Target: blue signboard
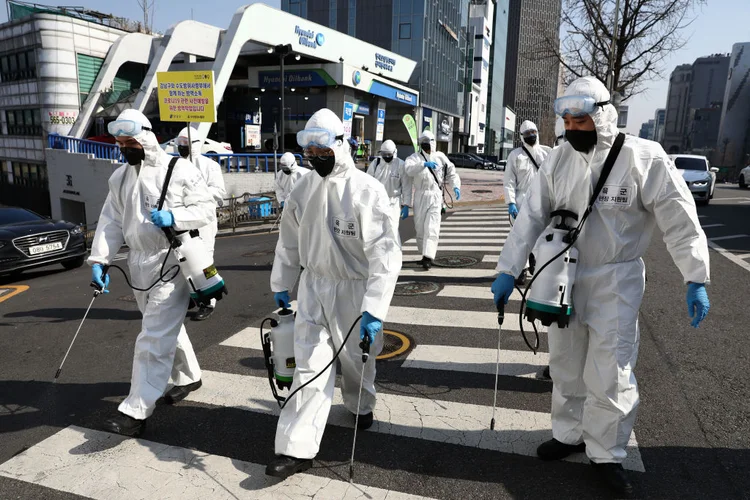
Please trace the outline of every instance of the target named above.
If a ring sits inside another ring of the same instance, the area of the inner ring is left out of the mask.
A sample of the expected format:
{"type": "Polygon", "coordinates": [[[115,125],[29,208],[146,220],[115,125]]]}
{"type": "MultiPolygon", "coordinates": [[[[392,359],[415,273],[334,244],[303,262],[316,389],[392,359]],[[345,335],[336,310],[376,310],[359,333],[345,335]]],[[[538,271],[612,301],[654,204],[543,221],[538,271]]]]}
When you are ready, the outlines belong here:
{"type": "Polygon", "coordinates": [[[363,101],[359,101],[355,106],[355,108],[354,112],[358,114],[364,115],[368,115],[370,114],[370,110],[369,103],[367,103],[363,101]]]}
{"type": "MultiPolygon", "coordinates": [[[[285,71],[285,86],[294,87],[324,87],[335,83],[331,77],[324,71],[319,69],[312,70],[289,70],[285,71]]],[[[280,81],[280,71],[262,71],[257,74],[260,88],[268,87],[279,87],[280,81]]]]}
{"type": "Polygon", "coordinates": [[[370,87],[369,92],[376,95],[414,106],[418,106],[418,97],[416,94],[396,88],[381,82],[373,80],[370,87]]]}

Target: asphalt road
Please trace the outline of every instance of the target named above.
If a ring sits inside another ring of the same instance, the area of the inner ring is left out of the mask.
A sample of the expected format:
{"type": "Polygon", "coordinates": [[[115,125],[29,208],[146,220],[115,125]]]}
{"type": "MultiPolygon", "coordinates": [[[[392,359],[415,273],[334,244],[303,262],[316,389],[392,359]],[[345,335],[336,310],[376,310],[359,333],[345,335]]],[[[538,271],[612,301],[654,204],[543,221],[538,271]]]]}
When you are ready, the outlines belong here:
{"type": "MultiPolygon", "coordinates": [[[[750,192],[720,184],[711,205],[697,209],[712,245],[711,313],[699,330],[690,329],[685,302],[685,286],[657,233],[646,257],[648,283],[641,314],[641,348],[636,370],[642,398],[635,434],[644,472],[632,472],[638,498],[750,498],[750,384],[744,375],[750,363],[750,307],[750,225],[750,192]]],[[[417,349],[378,364],[378,387],[382,400],[434,405],[434,413],[420,414],[420,423],[392,420],[392,428],[358,434],[356,484],[434,498],[601,498],[609,495],[598,483],[591,467],[578,463],[543,463],[525,453],[502,451],[490,445],[477,446],[461,425],[473,419],[490,421],[495,360],[466,369],[450,369],[448,361],[463,355],[459,348],[474,348],[478,354],[495,353],[497,331],[486,328],[485,315],[492,312],[491,301],[479,298],[434,295],[394,296],[391,314],[403,323],[387,322],[386,327],[409,335],[417,349]],[[436,366],[405,365],[420,349],[448,348],[448,360],[432,358],[436,366]],[[423,426],[416,435],[396,428],[397,424],[423,426]],[[433,325],[445,314],[456,321],[451,325],[433,325]],[[433,416],[451,411],[453,420],[433,416]]],[[[116,412],[116,405],[128,392],[133,346],[141,318],[121,275],[113,274],[110,294],[97,299],[57,384],[50,382],[91,298],[89,268],[69,271],[53,268],[22,275],[16,281],[0,278],[0,287],[29,286],[18,294],[0,296],[0,498],[78,498],[87,481],[106,483],[112,472],[81,468],[90,455],[103,463],[118,447],[88,455],[80,449],[45,449],[41,456],[58,453],[77,458],[61,485],[51,486],[52,474],[39,473],[23,481],[6,477],[3,467],[20,452],[32,453],[71,424],[91,431],[116,412]]],[[[206,380],[213,374],[253,378],[265,375],[259,350],[219,345],[247,327],[256,327],[274,309],[268,285],[276,234],[221,238],[216,243],[216,261],[231,290],[209,321],[186,323],[206,380]]],[[[270,397],[268,386],[257,397],[248,386],[245,404],[211,404],[195,400],[158,407],[143,438],[191,453],[227,457],[236,462],[264,464],[272,457],[276,417],[268,410],[256,411],[245,408],[255,398],[270,397]]],[[[551,385],[535,377],[500,376],[497,406],[524,419],[549,413],[551,385]]],[[[328,426],[316,464],[306,482],[318,477],[347,481],[352,425],[328,426]]],[[[438,256],[457,255],[479,260],[468,270],[486,270],[487,277],[438,277],[441,271],[401,276],[400,282],[434,282],[444,291],[457,285],[487,292],[493,263],[481,261],[496,251],[442,251],[438,256]]],[[[140,490],[89,494],[96,498],[164,498],[149,481],[153,466],[115,459],[115,470],[140,476],[140,490]]],[[[218,485],[201,498],[255,498],[257,494],[247,478],[224,482],[207,464],[200,471],[218,485]]],[[[476,225],[446,224],[453,231],[491,234],[500,223],[492,221],[476,225]]],[[[518,332],[508,332],[502,339],[503,355],[526,351],[518,332]]],[[[405,248],[413,244],[413,223],[411,218],[400,228],[405,248]]],[[[511,436],[531,440],[549,437],[540,430],[511,436]]],[[[416,253],[405,252],[404,270],[415,269],[416,253]]],[[[463,221],[462,214],[447,214],[446,222],[463,221]]],[[[192,457],[179,475],[191,473],[192,457]]],[[[501,418],[498,433],[510,432],[501,418]]],[[[191,477],[192,488],[206,487],[191,477]]],[[[540,358],[547,348],[543,333],[540,358]]],[[[340,498],[344,495],[322,494],[318,497],[340,498]]],[[[95,441],[97,435],[87,430],[88,440],[95,441]]],[[[473,211],[469,219],[486,215],[473,211]]],[[[445,233],[442,238],[466,238],[445,233]]],[[[313,497],[302,490],[298,498],[313,497]]]]}

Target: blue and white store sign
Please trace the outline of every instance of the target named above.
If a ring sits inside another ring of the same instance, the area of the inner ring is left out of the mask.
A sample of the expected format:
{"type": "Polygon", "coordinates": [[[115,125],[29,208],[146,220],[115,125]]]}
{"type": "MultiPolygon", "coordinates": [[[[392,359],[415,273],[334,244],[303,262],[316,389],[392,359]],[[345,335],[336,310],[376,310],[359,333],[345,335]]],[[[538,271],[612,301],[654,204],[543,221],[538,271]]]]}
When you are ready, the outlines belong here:
{"type": "Polygon", "coordinates": [[[369,103],[363,101],[359,101],[355,106],[355,108],[354,112],[361,115],[369,115],[370,113],[370,108],[369,103]]]}
{"type": "Polygon", "coordinates": [[[299,27],[300,26],[295,26],[295,35],[299,37],[298,40],[299,45],[314,49],[325,44],[325,36],[320,32],[316,33],[312,30],[305,30],[299,27]]]}
{"type": "Polygon", "coordinates": [[[416,106],[418,101],[416,94],[400,89],[391,86],[381,82],[373,80],[370,87],[369,92],[373,94],[406,104],[416,106]]]}
{"type": "Polygon", "coordinates": [[[376,60],[375,64],[375,68],[390,72],[394,72],[394,67],[396,64],[396,60],[388,56],[378,53],[376,53],[375,56],[376,60]]]}
{"type": "Polygon", "coordinates": [[[357,70],[353,72],[352,77],[352,82],[354,86],[358,86],[361,82],[362,78],[361,73],[359,70],[357,70]]]}
{"type": "Polygon", "coordinates": [[[383,141],[384,135],[385,111],[385,109],[378,109],[377,114],[376,141],[383,141]]]}

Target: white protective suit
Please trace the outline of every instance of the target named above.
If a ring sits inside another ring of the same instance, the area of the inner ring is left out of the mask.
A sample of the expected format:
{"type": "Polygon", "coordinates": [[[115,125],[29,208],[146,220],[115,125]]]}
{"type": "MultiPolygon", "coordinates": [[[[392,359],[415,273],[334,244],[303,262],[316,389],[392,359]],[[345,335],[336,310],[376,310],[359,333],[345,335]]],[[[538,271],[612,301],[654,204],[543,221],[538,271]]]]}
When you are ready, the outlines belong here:
{"type": "MultiPolygon", "coordinates": [[[[528,191],[534,178],[538,172],[537,167],[541,167],[542,163],[552,149],[547,146],[540,145],[537,138],[537,143],[533,146],[524,143],[523,146],[515,149],[509,154],[505,171],[504,180],[504,189],[506,204],[515,203],[520,212],[526,194],[528,191]],[[536,162],[536,167],[528,153],[530,153],[536,162]]],[[[532,122],[527,120],[522,123],[520,130],[522,134],[529,130],[537,130],[537,128],[532,122]]]]}
{"type": "Polygon", "coordinates": [[[274,187],[277,200],[279,204],[285,203],[297,181],[305,174],[310,171],[297,165],[295,155],[289,152],[285,152],[281,157],[279,161],[281,167],[278,171],[275,178],[274,187]],[[284,168],[290,169],[291,173],[286,175],[284,168]]]}
{"type": "MultiPolygon", "coordinates": [[[[626,456],[626,447],[634,424],[639,398],[634,372],[639,346],[638,315],[645,287],[645,269],[642,257],[648,247],[655,225],[663,232],[667,248],[686,281],[701,283],[709,281],[709,257],[706,238],[699,223],[693,199],[681,176],[658,143],[628,136],[576,245],[580,255],[572,292],[574,312],[570,326],[564,330],[552,325],[549,330],[550,372],[553,380],[552,411],[553,438],[567,444],[585,443],[587,456],[595,463],[622,462],[626,456]]],[[[496,270],[516,276],[521,270],[532,246],[550,221],[549,213],[558,209],[570,209],[582,217],[617,134],[617,113],[613,105],[604,105],[592,114],[597,134],[597,146],[587,154],[577,152],[569,142],[552,151],[536,179],[500,256],[496,270]]],[[[565,95],[592,96],[598,102],[609,101],[609,93],[601,82],[590,76],[572,82],[565,95]]]]}
{"type": "Polygon", "coordinates": [[[390,199],[390,207],[391,215],[395,228],[399,226],[401,206],[411,206],[412,202],[412,182],[410,176],[406,175],[404,161],[398,158],[396,144],[391,140],[386,140],[381,147],[381,154],[388,153],[393,155],[393,159],[388,163],[384,161],[382,157],[378,157],[373,160],[368,168],[367,173],[375,178],[383,184],[390,199]]]}
{"type": "Polygon", "coordinates": [[[558,116],[556,120],[555,127],[555,137],[556,135],[555,145],[553,149],[555,149],[559,147],[566,142],[565,135],[565,127],[563,118],[558,116]]]}
{"type": "Polygon", "coordinates": [[[461,184],[460,179],[452,162],[442,152],[436,151],[436,145],[434,135],[429,131],[424,131],[419,139],[420,144],[429,141],[431,146],[431,154],[422,151],[410,155],[405,162],[405,171],[412,179],[414,190],[414,220],[418,250],[425,257],[434,259],[437,251],[440,231],[441,217],[441,211],[443,203],[443,182],[449,182],[452,188],[460,189],[461,184]],[[439,166],[433,170],[424,166],[425,161],[435,161],[439,166]]]}
{"type": "MultiPolygon", "coordinates": [[[[271,288],[273,292],[292,291],[302,266],[298,294],[298,308],[295,324],[295,354],[296,366],[292,391],[318,374],[330,361],[359,315],[365,311],[384,322],[403,261],[396,229],[391,222],[389,200],[384,188],[378,181],[355,168],[346,141],[337,140],[333,148],[336,160],[334,170],[324,178],[312,171],[301,178],[287,200],[282,220],[271,278],[271,288]]],[[[314,457],[319,449],[333,397],[336,367],[335,362],[330,370],[294,396],[280,414],[275,441],[275,454],[305,459],[314,457]]],[[[341,388],[345,406],[352,413],[356,412],[362,366],[359,329],[357,324],[339,358],[342,371],[341,388]]],[[[365,368],[360,414],[372,413],[376,402],[374,357],[382,350],[383,339],[380,333],[371,349],[371,357],[365,368]]],[[[343,123],[331,110],[323,109],[313,114],[305,129],[323,128],[343,136],[343,123]]]]}
{"type": "MultiPolygon", "coordinates": [[[[118,168],[109,179],[109,192],[99,218],[88,262],[110,264],[124,242],[129,246],[128,262],[133,286],[146,288],[159,279],[159,272],[170,244],[162,230],[151,222],[150,209],[156,208],[170,161],[173,157],[162,150],[154,134],[144,130],[134,138],[144,147],[145,159],[138,167],[126,164],[118,168]]],[[[152,414],[157,400],[163,395],[171,378],[174,385],[181,386],[196,382],[201,379],[201,372],[193,349],[183,324],[190,296],[189,286],[179,272],[174,279],[165,283],[160,281],[148,292],[133,291],[139,308],[143,316],[141,332],[136,339],[130,393],[119,407],[119,411],[136,419],[145,419],[152,414]]],[[[214,202],[199,171],[187,160],[179,159],[175,166],[163,208],[171,211],[174,217],[174,228],[180,232],[215,224],[214,202]]],[[[150,124],[143,114],[135,110],[126,110],[121,113],[117,120],[134,120],[150,128],[150,124]]],[[[173,253],[169,258],[165,270],[178,263],[173,253]]]]}

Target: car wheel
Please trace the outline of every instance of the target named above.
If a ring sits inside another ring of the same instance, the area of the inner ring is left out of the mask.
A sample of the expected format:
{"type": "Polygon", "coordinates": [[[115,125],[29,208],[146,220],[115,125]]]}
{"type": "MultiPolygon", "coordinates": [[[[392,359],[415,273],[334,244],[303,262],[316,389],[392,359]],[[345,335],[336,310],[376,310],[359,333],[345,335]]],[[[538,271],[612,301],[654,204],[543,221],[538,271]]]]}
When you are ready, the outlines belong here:
{"type": "Polygon", "coordinates": [[[476,164],[475,164],[474,168],[477,169],[482,169],[483,167],[483,165],[478,163],[476,164]]]}
{"type": "Polygon", "coordinates": [[[745,180],[744,175],[741,175],[739,179],[739,188],[742,189],[747,189],[748,187],[745,180]]]}
{"type": "Polygon", "coordinates": [[[62,266],[67,270],[77,269],[83,265],[86,257],[82,256],[74,259],[68,260],[62,262],[62,266]]]}

